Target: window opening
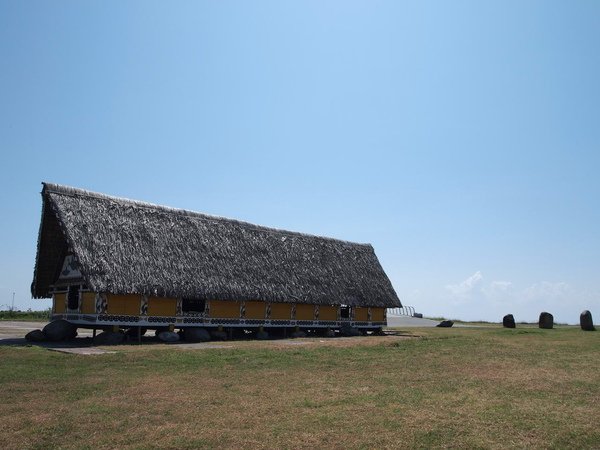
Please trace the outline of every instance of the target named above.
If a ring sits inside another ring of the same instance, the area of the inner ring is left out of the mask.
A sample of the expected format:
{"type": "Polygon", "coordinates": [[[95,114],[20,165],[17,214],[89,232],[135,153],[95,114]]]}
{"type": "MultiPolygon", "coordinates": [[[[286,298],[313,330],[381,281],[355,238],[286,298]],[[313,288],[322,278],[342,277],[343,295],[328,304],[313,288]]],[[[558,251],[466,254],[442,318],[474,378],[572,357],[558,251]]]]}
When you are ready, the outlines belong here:
{"type": "Polygon", "coordinates": [[[205,299],[191,298],[182,298],[182,312],[192,314],[200,314],[204,313],[205,309],[206,303],[205,299]]]}

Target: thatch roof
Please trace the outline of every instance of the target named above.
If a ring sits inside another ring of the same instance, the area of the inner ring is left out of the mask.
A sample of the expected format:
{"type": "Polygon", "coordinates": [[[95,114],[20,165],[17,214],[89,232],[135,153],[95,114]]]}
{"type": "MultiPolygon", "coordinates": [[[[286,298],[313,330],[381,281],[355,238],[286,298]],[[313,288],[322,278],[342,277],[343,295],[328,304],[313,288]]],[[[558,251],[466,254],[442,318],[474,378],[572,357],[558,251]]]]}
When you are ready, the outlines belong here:
{"type": "Polygon", "coordinates": [[[301,302],[315,304],[339,304],[394,307],[400,306],[400,302],[371,245],[355,243],[259,226],[239,221],[118,198],[43,182],[43,206],[32,292],[34,298],[48,298],[67,252],[73,252],[78,259],[85,282],[94,291],[120,294],[133,293],[172,297],[194,297],[229,300],[259,300],[275,302],[301,302]]]}

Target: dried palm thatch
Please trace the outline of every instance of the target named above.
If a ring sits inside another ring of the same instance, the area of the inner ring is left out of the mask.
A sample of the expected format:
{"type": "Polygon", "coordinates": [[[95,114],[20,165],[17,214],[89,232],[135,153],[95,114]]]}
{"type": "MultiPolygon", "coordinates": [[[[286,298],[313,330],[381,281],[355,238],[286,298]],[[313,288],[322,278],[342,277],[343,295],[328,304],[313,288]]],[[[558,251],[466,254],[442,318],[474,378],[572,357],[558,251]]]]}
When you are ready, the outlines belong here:
{"type": "Polygon", "coordinates": [[[171,297],[190,297],[227,300],[258,300],[276,302],[298,302],[314,304],[344,304],[355,306],[400,307],[400,302],[371,245],[354,243],[264,227],[234,220],[113,197],[64,186],[43,183],[43,207],[32,293],[35,298],[47,298],[67,253],[72,251],[78,259],[86,283],[93,291],[120,294],[132,293],[171,297]]]}

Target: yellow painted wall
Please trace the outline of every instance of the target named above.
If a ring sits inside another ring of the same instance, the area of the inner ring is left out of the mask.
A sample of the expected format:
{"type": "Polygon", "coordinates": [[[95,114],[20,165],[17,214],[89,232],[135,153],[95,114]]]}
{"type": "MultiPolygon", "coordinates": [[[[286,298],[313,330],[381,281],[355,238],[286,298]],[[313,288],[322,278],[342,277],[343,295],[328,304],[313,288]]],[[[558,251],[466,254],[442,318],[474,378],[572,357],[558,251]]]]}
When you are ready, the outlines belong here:
{"type": "Polygon", "coordinates": [[[266,307],[266,303],[258,301],[245,301],[246,314],[245,319],[264,319],[266,311],[265,312],[266,307]]]}
{"type": "MultiPolygon", "coordinates": [[[[174,316],[176,313],[176,299],[172,298],[153,297],[149,297],[148,302],[148,316],[174,316]]],[[[138,315],[139,313],[139,305],[138,307],[138,315]]]]}
{"type": "Polygon", "coordinates": [[[86,314],[93,314],[96,312],[95,308],[95,304],[96,294],[92,292],[83,292],[82,295],[80,308],[80,312],[86,314]]]}
{"type": "Polygon", "coordinates": [[[141,296],[133,294],[129,295],[123,295],[107,294],[107,313],[113,315],[139,315],[140,309],[141,296]]]}
{"type": "Polygon", "coordinates": [[[335,321],[337,318],[337,310],[338,308],[334,306],[320,306],[319,309],[319,320],[331,321],[335,321]]]}
{"type": "Polygon", "coordinates": [[[313,320],[314,318],[314,305],[304,304],[297,304],[296,307],[296,320],[313,320]]]}
{"type": "Polygon", "coordinates": [[[372,321],[383,321],[384,319],[384,308],[377,308],[373,307],[372,309],[371,307],[372,313],[372,321]]]}
{"type": "Polygon", "coordinates": [[[291,304],[281,303],[271,303],[271,313],[270,320],[289,320],[291,316],[291,304]]]}
{"type": "Polygon", "coordinates": [[[354,320],[359,321],[368,321],[368,308],[356,307],[354,309],[354,320]]]}
{"type": "Polygon", "coordinates": [[[66,293],[58,293],[53,295],[53,309],[54,313],[64,313],[65,309],[66,293]]]}
{"type": "Polygon", "coordinates": [[[215,318],[240,318],[240,302],[234,301],[210,300],[210,317],[215,318]]]}
{"type": "MultiPolygon", "coordinates": [[[[107,294],[108,304],[107,313],[114,315],[139,315],[141,295],[121,295],[107,294]]],[[[148,301],[148,316],[176,316],[176,299],[170,298],[150,297],[148,301]]],[[[210,318],[240,318],[240,302],[212,300],[210,304],[210,318]]],[[[266,303],[261,301],[245,301],[246,319],[263,319],[266,315],[266,303]]],[[[291,303],[271,303],[271,320],[289,320],[291,316],[291,303]]],[[[96,294],[92,292],[82,292],[80,312],[84,314],[95,314],[96,294]]],[[[304,304],[296,304],[296,320],[314,320],[314,305],[304,304]]],[[[326,321],[337,320],[339,306],[319,306],[319,320],[326,321]]],[[[53,298],[53,313],[60,314],[65,312],[66,293],[54,293],[53,298]]],[[[354,321],[368,321],[368,308],[354,307],[354,321]]],[[[371,307],[371,321],[378,322],[384,321],[384,308],[371,307]]]]}

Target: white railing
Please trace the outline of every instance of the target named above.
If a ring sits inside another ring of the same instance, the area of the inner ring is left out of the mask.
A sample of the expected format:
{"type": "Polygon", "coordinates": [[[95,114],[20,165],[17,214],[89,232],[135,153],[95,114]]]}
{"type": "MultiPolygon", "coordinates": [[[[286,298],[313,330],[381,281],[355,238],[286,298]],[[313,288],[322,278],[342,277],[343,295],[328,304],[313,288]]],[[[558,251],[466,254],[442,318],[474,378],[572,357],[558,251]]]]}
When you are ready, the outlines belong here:
{"type": "Polygon", "coordinates": [[[402,306],[404,307],[396,308],[388,308],[387,311],[387,315],[390,316],[408,316],[412,317],[415,316],[415,308],[411,306],[402,306]]]}

